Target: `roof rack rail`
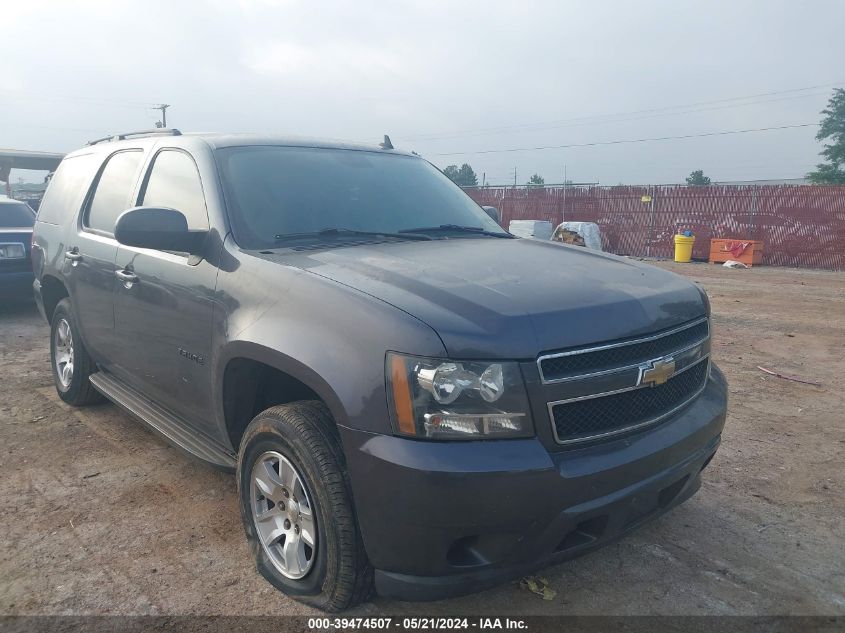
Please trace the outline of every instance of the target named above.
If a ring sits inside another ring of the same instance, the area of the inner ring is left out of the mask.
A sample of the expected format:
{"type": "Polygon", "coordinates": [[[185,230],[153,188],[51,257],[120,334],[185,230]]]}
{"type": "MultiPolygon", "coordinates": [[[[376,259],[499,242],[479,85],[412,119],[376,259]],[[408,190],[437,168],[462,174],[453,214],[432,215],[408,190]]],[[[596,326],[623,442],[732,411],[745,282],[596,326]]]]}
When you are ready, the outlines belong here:
{"type": "Polygon", "coordinates": [[[89,146],[104,142],[124,140],[130,137],[138,137],[162,135],[177,136],[181,136],[182,134],[180,130],[175,128],[155,128],[153,129],[123,133],[115,135],[111,135],[101,138],[89,141],[87,144],[89,146]]]}

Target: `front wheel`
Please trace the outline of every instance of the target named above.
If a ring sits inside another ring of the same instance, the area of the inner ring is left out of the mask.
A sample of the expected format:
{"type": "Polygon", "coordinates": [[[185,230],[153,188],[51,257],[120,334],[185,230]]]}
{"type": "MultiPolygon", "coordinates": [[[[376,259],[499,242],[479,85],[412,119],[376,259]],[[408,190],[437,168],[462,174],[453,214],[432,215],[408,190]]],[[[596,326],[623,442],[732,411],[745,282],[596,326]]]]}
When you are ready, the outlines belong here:
{"type": "Polygon", "coordinates": [[[363,601],[373,592],[373,574],[364,550],[353,508],[345,467],[344,457],[333,419],[323,403],[307,401],[273,407],[262,412],[248,426],[242,440],[237,473],[240,507],[245,530],[260,573],[277,588],[298,600],[327,611],[340,611],[363,601]]]}

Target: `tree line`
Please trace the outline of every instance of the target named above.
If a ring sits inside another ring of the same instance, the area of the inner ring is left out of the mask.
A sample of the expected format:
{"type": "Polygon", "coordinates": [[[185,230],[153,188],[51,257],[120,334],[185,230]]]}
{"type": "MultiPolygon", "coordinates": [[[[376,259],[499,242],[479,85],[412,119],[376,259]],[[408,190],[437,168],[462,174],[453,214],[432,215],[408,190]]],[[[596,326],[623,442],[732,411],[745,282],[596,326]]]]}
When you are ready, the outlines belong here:
{"type": "MultiPolygon", "coordinates": [[[[478,186],[478,178],[476,173],[468,163],[464,163],[459,167],[456,165],[449,165],[443,169],[443,173],[454,182],[460,186],[465,187],[478,186]]],[[[536,173],[525,183],[529,186],[542,186],[546,183],[543,177],[536,173]]]]}

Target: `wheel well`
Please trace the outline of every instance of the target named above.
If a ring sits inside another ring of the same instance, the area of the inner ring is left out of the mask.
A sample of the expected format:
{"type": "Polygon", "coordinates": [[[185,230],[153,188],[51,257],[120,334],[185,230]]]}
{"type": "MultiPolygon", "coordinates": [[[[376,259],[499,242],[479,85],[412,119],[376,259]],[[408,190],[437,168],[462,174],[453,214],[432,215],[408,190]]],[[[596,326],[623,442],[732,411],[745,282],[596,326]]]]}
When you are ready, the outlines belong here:
{"type": "Polygon", "coordinates": [[[250,422],[258,413],[272,406],[303,400],[315,400],[322,401],[318,394],[298,379],[278,369],[251,359],[237,358],[228,362],[224,372],[223,387],[223,405],[227,431],[234,449],[238,450],[243,433],[250,422]]]}
{"type": "Polygon", "coordinates": [[[48,322],[52,320],[53,313],[58,303],[64,298],[69,296],[67,289],[61,281],[53,276],[45,275],[41,280],[41,292],[44,309],[48,322]]]}

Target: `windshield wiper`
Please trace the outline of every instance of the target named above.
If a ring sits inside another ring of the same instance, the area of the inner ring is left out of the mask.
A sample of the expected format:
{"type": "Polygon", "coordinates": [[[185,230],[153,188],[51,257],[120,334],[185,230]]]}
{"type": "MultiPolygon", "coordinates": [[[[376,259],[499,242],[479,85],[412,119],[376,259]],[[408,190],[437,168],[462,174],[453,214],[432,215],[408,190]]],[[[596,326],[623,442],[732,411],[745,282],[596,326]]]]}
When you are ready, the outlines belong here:
{"type": "Polygon", "coordinates": [[[462,232],[507,239],[515,238],[510,233],[504,232],[500,233],[487,230],[481,227],[466,226],[451,224],[442,224],[438,226],[422,227],[400,230],[401,234],[412,233],[418,233],[422,234],[432,232],[462,232]]]}
{"type": "Polygon", "coordinates": [[[411,231],[407,232],[403,231],[398,233],[381,231],[367,231],[336,227],[332,227],[313,232],[294,233],[284,234],[277,234],[273,237],[277,242],[286,241],[292,239],[299,239],[312,237],[353,235],[364,236],[387,237],[409,240],[432,240],[432,236],[421,234],[416,234],[411,231]]]}

